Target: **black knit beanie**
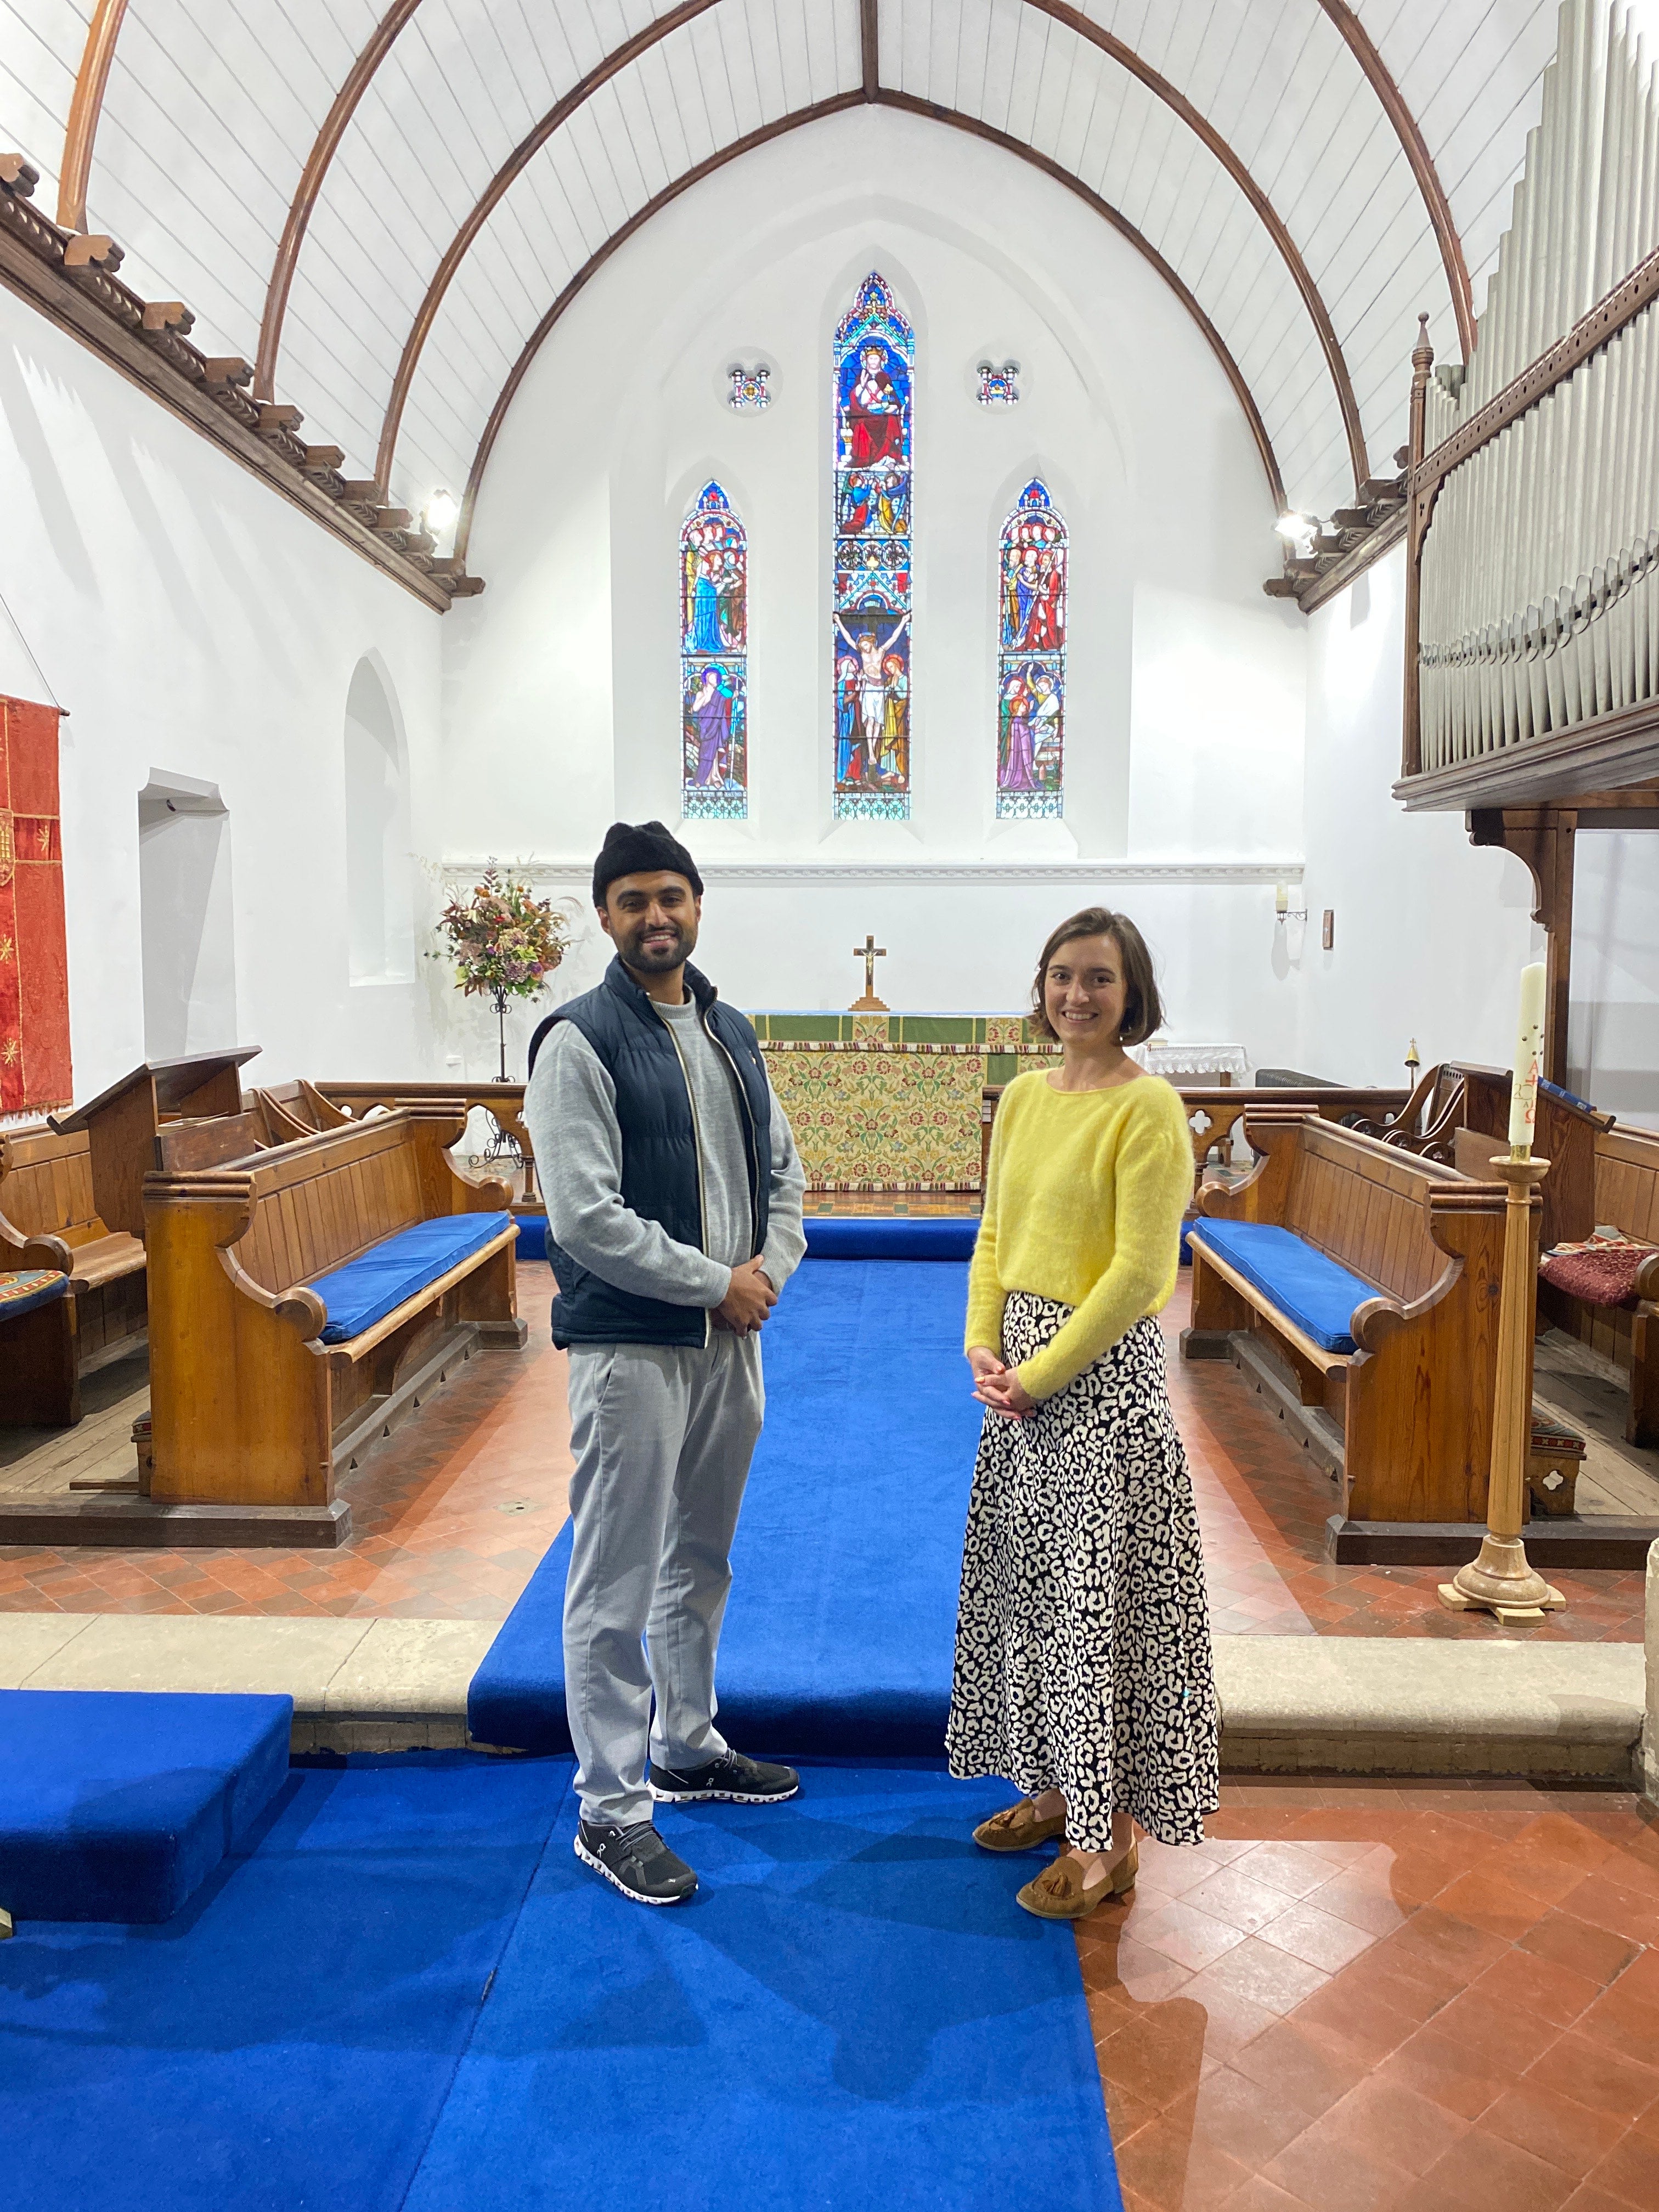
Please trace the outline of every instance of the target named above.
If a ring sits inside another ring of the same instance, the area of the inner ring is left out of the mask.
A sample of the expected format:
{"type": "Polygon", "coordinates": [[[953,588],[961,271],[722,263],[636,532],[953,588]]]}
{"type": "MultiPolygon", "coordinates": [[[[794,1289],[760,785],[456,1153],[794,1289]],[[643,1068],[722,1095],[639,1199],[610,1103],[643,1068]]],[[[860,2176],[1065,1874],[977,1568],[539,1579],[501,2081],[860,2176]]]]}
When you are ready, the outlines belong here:
{"type": "Polygon", "coordinates": [[[619,878],[635,873],[672,872],[685,877],[697,896],[703,895],[703,882],[688,850],[660,821],[653,820],[639,824],[615,822],[607,831],[592,873],[592,896],[595,908],[603,908],[610,883],[619,878]]]}

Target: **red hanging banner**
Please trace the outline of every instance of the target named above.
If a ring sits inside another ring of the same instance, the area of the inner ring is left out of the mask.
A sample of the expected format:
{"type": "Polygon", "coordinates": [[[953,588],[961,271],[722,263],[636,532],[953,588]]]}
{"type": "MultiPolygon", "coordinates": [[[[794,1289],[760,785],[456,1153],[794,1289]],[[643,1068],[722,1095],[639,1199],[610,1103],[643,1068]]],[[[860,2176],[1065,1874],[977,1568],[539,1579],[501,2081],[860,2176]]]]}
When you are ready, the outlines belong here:
{"type": "Polygon", "coordinates": [[[65,923],[58,789],[58,709],[0,696],[0,1115],[58,1108],[72,1102],[65,923]]]}

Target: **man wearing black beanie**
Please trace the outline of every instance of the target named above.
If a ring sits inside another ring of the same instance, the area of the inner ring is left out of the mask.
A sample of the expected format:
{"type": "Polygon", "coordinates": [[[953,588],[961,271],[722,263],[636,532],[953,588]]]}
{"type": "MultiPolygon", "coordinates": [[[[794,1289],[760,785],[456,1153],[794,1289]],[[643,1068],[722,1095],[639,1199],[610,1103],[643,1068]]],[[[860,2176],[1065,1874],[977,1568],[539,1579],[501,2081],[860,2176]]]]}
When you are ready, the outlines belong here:
{"type": "Polygon", "coordinates": [[[579,1763],[577,1856],[637,1902],[668,1905],[692,1895],[697,1879],[655,1832],[652,1802],[720,1799],[757,1805],[794,1796],[798,1775],[731,1749],[715,1726],[714,1660],[730,1581],[729,1551],[764,1404],[758,1334],[804,1250],[803,1172],[752,1027],[688,961],[697,940],[703,885],[692,856],[662,823],[612,824],[593,870],[592,900],[617,953],[599,986],[557,1010],[532,1038],[525,1115],[548,1205],[550,1249],[560,1291],[553,1308],[553,1340],[570,1350],[573,1543],[563,1628],[568,1711],[579,1763]]]}

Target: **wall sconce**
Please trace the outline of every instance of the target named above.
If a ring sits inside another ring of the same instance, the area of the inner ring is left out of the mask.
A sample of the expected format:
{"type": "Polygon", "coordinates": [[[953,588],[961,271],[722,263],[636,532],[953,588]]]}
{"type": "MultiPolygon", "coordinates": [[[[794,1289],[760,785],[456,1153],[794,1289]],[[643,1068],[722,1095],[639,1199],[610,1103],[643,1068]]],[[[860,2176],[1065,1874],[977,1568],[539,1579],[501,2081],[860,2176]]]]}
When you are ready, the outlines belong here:
{"type": "Polygon", "coordinates": [[[1281,881],[1275,887],[1275,915],[1277,926],[1284,927],[1293,921],[1305,925],[1308,915],[1305,904],[1292,908],[1289,902],[1290,896],[1287,885],[1281,881]]]}

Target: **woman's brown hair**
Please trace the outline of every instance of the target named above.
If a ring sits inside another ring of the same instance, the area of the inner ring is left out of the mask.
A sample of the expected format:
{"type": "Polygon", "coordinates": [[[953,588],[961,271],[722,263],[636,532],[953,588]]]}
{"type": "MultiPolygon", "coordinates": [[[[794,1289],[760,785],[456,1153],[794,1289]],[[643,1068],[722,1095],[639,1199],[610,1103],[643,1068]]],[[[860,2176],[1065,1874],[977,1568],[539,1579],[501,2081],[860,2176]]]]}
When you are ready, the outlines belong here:
{"type": "Polygon", "coordinates": [[[1124,1018],[1118,1037],[1125,1046],[1142,1043],[1164,1025],[1164,1015],[1149,950],[1136,925],[1126,915],[1093,906],[1076,913],[1056,927],[1045,944],[1036,969],[1032,993],[1033,1028],[1052,1039],[1056,1036],[1045,1012],[1044,987],[1049,966],[1061,948],[1073,940],[1097,936],[1111,937],[1119,947],[1126,986],[1124,1018]]]}

